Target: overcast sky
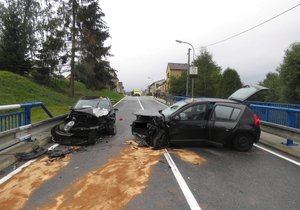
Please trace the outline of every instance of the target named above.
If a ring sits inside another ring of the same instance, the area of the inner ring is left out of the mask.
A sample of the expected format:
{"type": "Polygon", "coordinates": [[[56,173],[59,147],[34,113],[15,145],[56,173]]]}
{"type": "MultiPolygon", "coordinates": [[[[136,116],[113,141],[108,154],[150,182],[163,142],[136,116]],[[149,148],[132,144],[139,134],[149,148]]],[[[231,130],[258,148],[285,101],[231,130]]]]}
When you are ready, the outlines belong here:
{"type": "MultiPolygon", "coordinates": [[[[147,0],[100,0],[100,6],[106,15],[104,19],[109,27],[111,38],[105,43],[112,46],[111,52],[114,56],[109,58],[112,67],[118,71],[118,77],[128,92],[134,88],[144,89],[152,82],[166,77],[165,73],[168,62],[187,63],[187,55],[188,45],[175,42],[176,38],[191,43],[195,48],[195,56],[199,55],[201,46],[205,46],[221,40],[250,28],[300,3],[300,0],[225,0],[147,0]]],[[[256,84],[264,79],[267,72],[275,72],[282,61],[285,51],[292,42],[300,41],[300,6],[293,10],[257,28],[242,35],[222,43],[206,48],[213,55],[213,59],[223,70],[229,67],[236,69],[241,77],[242,82],[246,84],[256,84]]]]}

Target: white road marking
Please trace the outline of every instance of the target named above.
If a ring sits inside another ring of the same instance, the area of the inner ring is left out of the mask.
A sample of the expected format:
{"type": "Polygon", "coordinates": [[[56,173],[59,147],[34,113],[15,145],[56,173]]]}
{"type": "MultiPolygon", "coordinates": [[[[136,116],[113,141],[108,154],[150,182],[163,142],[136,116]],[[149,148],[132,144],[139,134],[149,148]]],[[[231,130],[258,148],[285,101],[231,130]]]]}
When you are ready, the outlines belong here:
{"type": "Polygon", "coordinates": [[[166,107],[170,107],[169,106],[155,99],[154,99],[156,102],[166,107]]]}
{"type": "Polygon", "coordinates": [[[279,154],[268,149],[260,146],[256,144],[254,144],[254,146],[263,150],[272,154],[288,161],[298,166],[300,166],[300,163],[289,158],[279,154]]]}
{"type": "Polygon", "coordinates": [[[125,97],[126,99],[126,96],[124,97],[115,104],[112,106],[114,107],[120,103],[125,97]]]}
{"type": "Polygon", "coordinates": [[[189,188],[174,162],[167,149],[165,149],[165,151],[164,155],[168,163],[171,168],[174,175],[185,197],[189,205],[191,210],[201,210],[201,209],[195,198],[189,188]]]}
{"type": "Polygon", "coordinates": [[[144,110],[144,108],[141,103],[139,99],[139,97],[137,97],[137,99],[139,103],[142,110],[144,110]]]}
{"type": "MultiPolygon", "coordinates": [[[[0,184],[2,184],[7,181],[11,178],[16,174],[18,173],[24,168],[28,166],[37,160],[38,159],[35,159],[31,160],[22,165],[10,173],[4,177],[0,179],[0,184]]],[[[55,144],[48,149],[48,150],[52,150],[58,146],[60,144],[55,144]]]]}

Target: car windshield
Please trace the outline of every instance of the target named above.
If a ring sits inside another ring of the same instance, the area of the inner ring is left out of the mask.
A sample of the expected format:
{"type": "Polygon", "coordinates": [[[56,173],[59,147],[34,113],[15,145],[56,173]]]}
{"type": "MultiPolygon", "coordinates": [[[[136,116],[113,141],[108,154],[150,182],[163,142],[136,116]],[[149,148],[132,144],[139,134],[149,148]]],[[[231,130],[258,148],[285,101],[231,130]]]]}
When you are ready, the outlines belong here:
{"type": "Polygon", "coordinates": [[[81,99],[75,104],[74,109],[93,108],[95,108],[99,107],[103,109],[109,109],[109,102],[108,100],[92,99],[87,100],[81,99]]]}
{"type": "Polygon", "coordinates": [[[176,103],[162,111],[162,114],[166,116],[169,116],[176,111],[188,103],[184,101],[180,101],[176,103]]]}

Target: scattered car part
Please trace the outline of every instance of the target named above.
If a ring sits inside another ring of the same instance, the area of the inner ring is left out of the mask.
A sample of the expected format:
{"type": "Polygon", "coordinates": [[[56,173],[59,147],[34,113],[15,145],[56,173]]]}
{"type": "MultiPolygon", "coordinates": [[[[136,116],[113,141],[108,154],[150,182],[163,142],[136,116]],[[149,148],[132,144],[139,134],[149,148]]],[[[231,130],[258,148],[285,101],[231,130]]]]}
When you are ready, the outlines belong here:
{"type": "Polygon", "coordinates": [[[45,149],[42,147],[36,146],[38,147],[33,148],[33,151],[29,152],[16,153],[15,156],[16,156],[18,160],[23,161],[34,159],[39,157],[47,153],[47,149],[45,149]]]}

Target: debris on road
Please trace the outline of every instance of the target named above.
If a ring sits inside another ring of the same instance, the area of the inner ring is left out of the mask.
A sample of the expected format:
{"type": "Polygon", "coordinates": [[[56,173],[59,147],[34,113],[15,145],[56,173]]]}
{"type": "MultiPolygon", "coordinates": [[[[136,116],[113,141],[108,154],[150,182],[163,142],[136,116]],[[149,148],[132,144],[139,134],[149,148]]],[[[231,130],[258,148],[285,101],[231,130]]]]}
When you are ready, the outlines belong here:
{"type": "MultiPolygon", "coordinates": [[[[105,165],[98,169],[91,171],[82,177],[71,186],[70,186],[62,192],[56,195],[55,199],[47,205],[45,205],[40,209],[122,209],[135,197],[143,192],[144,189],[146,188],[152,172],[153,166],[159,162],[166,163],[160,159],[165,150],[153,150],[152,148],[140,146],[137,142],[133,140],[125,141],[130,147],[126,148],[117,156],[109,160],[105,165]]],[[[206,160],[192,151],[175,149],[177,150],[172,150],[172,153],[178,155],[182,160],[198,165],[206,161],[206,160]]]]}
{"type": "Polygon", "coordinates": [[[44,182],[50,179],[56,175],[61,169],[67,166],[70,161],[70,157],[68,156],[63,159],[63,161],[55,161],[51,162],[51,167],[44,167],[47,163],[48,158],[44,157],[34,162],[30,165],[22,170],[11,179],[0,185],[0,197],[1,209],[22,209],[23,207],[30,197],[30,195],[36,191],[44,182]]]}

